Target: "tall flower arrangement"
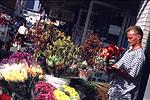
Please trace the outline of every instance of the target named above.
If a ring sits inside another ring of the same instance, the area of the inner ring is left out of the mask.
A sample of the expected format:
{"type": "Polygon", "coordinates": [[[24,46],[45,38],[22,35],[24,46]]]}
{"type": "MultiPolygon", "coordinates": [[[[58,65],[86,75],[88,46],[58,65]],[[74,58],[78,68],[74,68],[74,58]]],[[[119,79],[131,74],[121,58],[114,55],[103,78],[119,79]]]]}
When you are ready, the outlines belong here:
{"type": "Polygon", "coordinates": [[[101,48],[102,44],[98,38],[98,37],[90,33],[87,37],[83,44],[81,44],[81,57],[82,59],[87,61],[89,63],[87,64],[91,66],[94,65],[95,57],[96,56],[99,49],[101,48]]]}
{"type": "Polygon", "coordinates": [[[35,48],[33,54],[37,59],[37,60],[41,65],[45,65],[43,67],[46,71],[46,72],[50,74],[54,74],[55,76],[59,76],[64,72],[64,68],[66,71],[70,65],[71,65],[74,60],[78,58],[80,52],[79,51],[79,47],[74,45],[72,41],[70,36],[65,36],[65,34],[57,29],[52,25],[48,25],[44,28],[46,29],[42,32],[41,31],[41,36],[37,39],[34,40],[38,40],[35,45],[35,48]]]}

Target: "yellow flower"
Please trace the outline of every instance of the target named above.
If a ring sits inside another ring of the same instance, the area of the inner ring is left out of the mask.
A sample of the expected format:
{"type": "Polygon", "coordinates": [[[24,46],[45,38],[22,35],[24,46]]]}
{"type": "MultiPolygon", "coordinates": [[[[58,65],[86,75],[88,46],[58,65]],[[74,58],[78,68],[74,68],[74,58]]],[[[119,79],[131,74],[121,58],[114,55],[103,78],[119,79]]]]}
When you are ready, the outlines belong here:
{"type": "Polygon", "coordinates": [[[70,97],[68,96],[63,92],[57,89],[55,91],[54,89],[54,94],[56,98],[56,100],[70,100],[70,97]]]}
{"type": "Polygon", "coordinates": [[[45,77],[45,75],[39,75],[39,79],[44,79],[45,77]]]}
{"type": "Polygon", "coordinates": [[[12,81],[16,82],[21,81],[22,82],[28,78],[27,73],[27,71],[25,67],[21,67],[24,65],[20,64],[15,64],[11,66],[8,66],[9,68],[2,69],[4,70],[2,71],[1,72],[2,75],[6,81],[12,81]],[[13,66],[15,67],[12,67],[13,66]]]}
{"type": "Polygon", "coordinates": [[[73,99],[80,100],[80,99],[79,95],[74,88],[66,85],[61,86],[65,89],[62,90],[69,95],[71,99],[73,99]]]}
{"type": "Polygon", "coordinates": [[[32,67],[28,68],[28,72],[34,77],[38,75],[43,74],[43,71],[41,67],[39,66],[30,66],[32,67]]]}
{"type": "Polygon", "coordinates": [[[36,70],[36,73],[41,74],[42,74],[42,69],[40,68],[36,68],[35,72],[36,70]]]}

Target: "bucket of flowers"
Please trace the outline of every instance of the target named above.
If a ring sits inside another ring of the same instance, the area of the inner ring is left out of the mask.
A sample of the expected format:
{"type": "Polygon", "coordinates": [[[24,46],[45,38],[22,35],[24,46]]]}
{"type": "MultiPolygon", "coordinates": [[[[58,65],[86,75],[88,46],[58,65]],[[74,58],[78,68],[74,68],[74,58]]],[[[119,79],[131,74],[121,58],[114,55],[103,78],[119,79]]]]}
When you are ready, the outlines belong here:
{"type": "Polygon", "coordinates": [[[12,99],[27,100],[32,100],[34,98],[33,91],[34,83],[38,81],[39,79],[43,78],[44,74],[42,68],[37,64],[33,62],[32,63],[32,64],[27,61],[24,57],[26,57],[27,54],[23,52],[22,55],[25,55],[21,57],[17,55],[21,54],[21,52],[14,54],[8,58],[4,60],[2,60],[0,71],[0,84],[2,87],[3,93],[7,93],[12,99]],[[7,60],[7,64],[6,62],[7,60]],[[30,63],[30,67],[29,65],[30,63]]]}
{"type": "Polygon", "coordinates": [[[53,95],[54,95],[56,100],[80,100],[80,95],[77,90],[77,89],[74,88],[69,85],[70,81],[70,79],[66,78],[60,78],[49,75],[46,75],[45,78],[46,81],[44,82],[48,82],[46,84],[48,83],[52,85],[51,88],[53,85],[54,88],[50,90],[52,91],[53,90],[52,96],[53,95]]]}
{"type": "MultiPolygon", "coordinates": [[[[35,93],[34,91],[35,95],[35,100],[80,100],[80,97],[78,93],[75,88],[68,86],[70,85],[62,85],[58,87],[60,88],[56,87],[54,87],[58,84],[56,82],[54,86],[54,81],[53,83],[52,81],[52,85],[50,81],[46,82],[48,81],[40,81],[36,83],[34,89],[35,93]]],[[[55,80],[56,81],[59,79],[55,80]]],[[[61,80],[60,78],[59,81],[61,80]]]]}

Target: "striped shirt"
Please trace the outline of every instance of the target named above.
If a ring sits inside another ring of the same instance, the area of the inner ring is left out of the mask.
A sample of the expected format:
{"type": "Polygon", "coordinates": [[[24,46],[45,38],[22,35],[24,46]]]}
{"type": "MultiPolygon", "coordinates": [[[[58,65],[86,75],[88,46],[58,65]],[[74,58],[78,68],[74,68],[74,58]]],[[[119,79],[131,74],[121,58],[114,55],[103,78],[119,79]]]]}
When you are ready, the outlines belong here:
{"type": "MultiPolygon", "coordinates": [[[[115,73],[113,78],[111,82],[111,86],[108,92],[109,96],[117,98],[120,98],[127,94],[131,94],[132,97],[132,93],[135,93],[138,89],[140,82],[141,73],[141,69],[143,65],[144,60],[145,62],[145,57],[144,50],[143,48],[139,48],[139,49],[134,50],[130,51],[132,50],[127,50],[121,59],[116,63],[119,67],[121,69],[123,69],[127,71],[128,73],[132,78],[133,79],[126,78],[119,75],[115,73]]],[[[129,100],[131,99],[126,99],[129,100]]]]}

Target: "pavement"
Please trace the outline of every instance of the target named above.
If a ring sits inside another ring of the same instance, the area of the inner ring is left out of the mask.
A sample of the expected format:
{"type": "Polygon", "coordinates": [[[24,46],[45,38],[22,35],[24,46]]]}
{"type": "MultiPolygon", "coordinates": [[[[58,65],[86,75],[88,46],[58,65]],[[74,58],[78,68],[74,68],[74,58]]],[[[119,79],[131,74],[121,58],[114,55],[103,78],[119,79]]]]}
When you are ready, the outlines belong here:
{"type": "MultiPolygon", "coordinates": [[[[24,51],[26,48],[27,47],[31,44],[28,43],[25,43],[26,46],[21,46],[20,51],[24,51]]],[[[17,52],[17,47],[12,46],[10,49],[11,52],[17,52]]]]}
{"type": "MultiPolygon", "coordinates": [[[[29,41],[25,41],[27,42],[24,42],[24,46],[21,46],[20,51],[24,51],[26,48],[31,46],[33,44],[29,41]]],[[[17,47],[11,46],[10,51],[11,52],[17,52],[17,47]]]]}

